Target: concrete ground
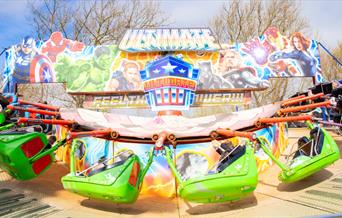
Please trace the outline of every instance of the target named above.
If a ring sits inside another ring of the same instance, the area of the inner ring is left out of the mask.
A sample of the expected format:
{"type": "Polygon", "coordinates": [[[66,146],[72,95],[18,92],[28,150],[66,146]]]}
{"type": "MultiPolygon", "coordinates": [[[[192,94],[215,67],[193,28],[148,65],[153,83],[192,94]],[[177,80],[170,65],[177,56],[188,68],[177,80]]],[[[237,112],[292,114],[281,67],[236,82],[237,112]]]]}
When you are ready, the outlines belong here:
{"type": "MultiPolygon", "coordinates": [[[[37,179],[30,181],[16,181],[12,179],[5,173],[0,173],[0,215],[4,214],[8,217],[34,217],[38,216],[51,217],[140,217],[189,217],[193,216],[200,217],[309,217],[321,216],[342,217],[342,159],[321,171],[301,181],[291,184],[280,183],[277,179],[279,168],[275,165],[265,172],[259,175],[259,185],[252,195],[239,201],[216,204],[198,204],[186,202],[178,198],[170,199],[142,196],[133,205],[123,205],[87,199],[64,190],[60,181],[61,177],[69,172],[67,167],[62,164],[54,164],[50,170],[37,179]],[[32,199],[36,199],[33,206],[26,206],[32,204],[32,199]],[[30,200],[30,204],[24,203],[30,200]]],[[[290,144],[294,143],[300,136],[306,135],[308,131],[304,129],[289,129],[290,144]]],[[[342,151],[342,137],[331,132],[339,146],[342,151]]]]}

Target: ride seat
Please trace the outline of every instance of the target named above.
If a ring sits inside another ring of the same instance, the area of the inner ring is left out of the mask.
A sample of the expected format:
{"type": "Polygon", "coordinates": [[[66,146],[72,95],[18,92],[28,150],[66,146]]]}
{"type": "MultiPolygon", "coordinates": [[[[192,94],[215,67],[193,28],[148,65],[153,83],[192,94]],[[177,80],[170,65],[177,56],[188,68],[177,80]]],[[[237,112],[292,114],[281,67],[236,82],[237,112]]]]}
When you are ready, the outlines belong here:
{"type": "Polygon", "coordinates": [[[127,156],[123,156],[125,157],[123,159],[120,155],[121,158],[122,159],[111,164],[106,165],[106,170],[109,169],[113,168],[120,165],[124,164],[126,160],[130,158],[132,155],[133,157],[133,153],[131,153],[127,156]]]}
{"type": "Polygon", "coordinates": [[[99,167],[98,165],[97,168],[92,170],[92,171],[88,173],[88,177],[92,176],[104,171],[106,169],[106,165],[103,163],[98,163],[99,167]]]}
{"type": "Polygon", "coordinates": [[[219,173],[223,171],[225,169],[231,164],[245,154],[246,150],[246,146],[244,144],[243,146],[239,145],[237,146],[233,151],[231,147],[230,147],[222,153],[219,162],[220,162],[217,168],[217,172],[219,173]]]}
{"type": "Polygon", "coordinates": [[[97,174],[106,170],[108,170],[120,165],[124,164],[127,159],[129,159],[132,155],[133,157],[133,153],[128,153],[122,152],[119,156],[115,157],[115,159],[113,163],[109,163],[112,158],[106,161],[101,161],[101,158],[100,161],[98,163],[99,166],[94,169],[90,172],[88,174],[89,177],[97,174]]]}
{"type": "Polygon", "coordinates": [[[310,136],[313,141],[314,149],[314,154],[312,155],[319,155],[321,153],[323,145],[324,139],[324,134],[321,128],[317,127],[316,127],[310,131],[310,136]]]}
{"type": "Polygon", "coordinates": [[[52,146],[57,140],[56,136],[53,135],[48,138],[48,143],[45,149],[46,150],[50,149],[52,146]]]}
{"type": "Polygon", "coordinates": [[[338,97],[336,102],[337,102],[336,106],[339,111],[341,111],[342,109],[342,96],[340,96],[338,97]]]}
{"type": "Polygon", "coordinates": [[[298,152],[297,150],[293,158],[294,159],[302,155],[310,156],[311,155],[313,156],[318,155],[321,153],[323,145],[324,139],[324,135],[322,130],[318,127],[316,127],[310,131],[310,140],[308,137],[304,136],[298,139],[298,152]],[[313,145],[313,150],[311,153],[312,147],[313,145]]]}
{"type": "Polygon", "coordinates": [[[293,158],[294,159],[298,157],[298,156],[305,155],[309,156],[311,152],[311,143],[309,138],[305,136],[304,136],[300,138],[299,137],[297,144],[298,142],[298,149],[295,154],[293,158]]]}
{"type": "Polygon", "coordinates": [[[333,89],[332,94],[332,96],[336,97],[336,98],[340,95],[342,95],[342,87],[338,87],[338,88],[333,89]]]}

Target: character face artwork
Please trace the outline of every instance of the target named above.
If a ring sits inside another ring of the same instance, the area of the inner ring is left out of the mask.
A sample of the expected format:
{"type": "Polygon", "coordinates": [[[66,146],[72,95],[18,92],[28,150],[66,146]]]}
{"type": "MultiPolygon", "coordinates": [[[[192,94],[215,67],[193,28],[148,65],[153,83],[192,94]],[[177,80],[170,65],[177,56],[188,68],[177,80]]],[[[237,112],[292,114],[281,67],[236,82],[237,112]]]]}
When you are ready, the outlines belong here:
{"type": "Polygon", "coordinates": [[[121,63],[120,64],[121,68],[115,68],[111,67],[112,70],[111,77],[107,83],[106,82],[105,89],[107,91],[116,91],[135,90],[140,90],[142,85],[142,83],[140,77],[139,70],[140,68],[138,63],[134,61],[129,61],[126,59],[122,59],[121,63]]]}
{"type": "Polygon", "coordinates": [[[127,66],[129,67],[125,68],[124,74],[126,79],[129,81],[134,81],[134,82],[138,81],[137,72],[138,74],[138,68],[134,65],[130,66],[132,67],[127,66]]]}
{"type": "Polygon", "coordinates": [[[212,66],[212,62],[210,61],[202,61],[198,63],[198,68],[200,73],[198,89],[212,89],[227,88],[231,88],[231,85],[223,82],[223,79],[219,76],[213,73],[212,66]]]}
{"type": "Polygon", "coordinates": [[[244,65],[243,60],[240,54],[236,51],[232,49],[228,49],[221,52],[221,56],[218,63],[216,68],[217,70],[216,72],[223,77],[222,82],[224,88],[257,88],[266,86],[270,85],[257,76],[256,71],[253,67],[248,67],[244,65]]]}
{"type": "Polygon", "coordinates": [[[52,44],[53,42],[55,46],[61,45],[63,40],[63,36],[61,32],[53,32],[50,37],[52,44]]]}
{"type": "Polygon", "coordinates": [[[211,67],[211,63],[209,62],[199,62],[198,64],[198,68],[200,71],[200,73],[199,82],[203,84],[209,79],[212,73],[211,67]]]}
{"type": "Polygon", "coordinates": [[[99,67],[104,69],[109,70],[111,63],[111,58],[110,54],[103,54],[97,58],[97,60],[99,67]]]}
{"type": "Polygon", "coordinates": [[[212,75],[213,72],[212,71],[211,62],[210,61],[206,61],[204,62],[200,62],[198,63],[198,67],[200,70],[200,82],[204,82],[209,79],[212,75]]]}
{"type": "Polygon", "coordinates": [[[210,80],[210,79],[213,75],[212,76],[211,62],[199,62],[198,64],[198,68],[200,72],[199,82],[200,84],[199,86],[202,88],[209,88],[210,86],[210,84],[208,84],[208,80],[210,80]]]}
{"type": "Polygon", "coordinates": [[[24,38],[21,46],[21,49],[24,54],[30,54],[33,50],[35,46],[35,40],[31,37],[28,36],[24,38]]]}
{"type": "Polygon", "coordinates": [[[228,49],[220,52],[220,58],[216,68],[217,69],[216,74],[220,75],[224,76],[223,75],[227,74],[232,71],[240,68],[243,67],[243,61],[240,55],[237,51],[235,51],[232,49],[228,49]]]}
{"type": "Polygon", "coordinates": [[[300,50],[304,50],[304,48],[302,44],[301,43],[300,39],[299,39],[296,37],[293,38],[293,42],[295,49],[302,51],[300,50]]]}
{"type": "Polygon", "coordinates": [[[290,39],[291,44],[294,49],[300,51],[306,51],[310,46],[310,40],[306,39],[303,35],[302,33],[296,32],[294,33],[293,33],[290,39]]]}
{"type": "Polygon", "coordinates": [[[275,43],[277,38],[279,37],[278,31],[277,28],[273,27],[269,27],[265,32],[265,35],[268,41],[272,43],[272,42],[275,43]]]}
{"type": "Polygon", "coordinates": [[[276,27],[270,27],[265,31],[264,36],[265,34],[265,41],[267,41],[274,49],[278,49],[282,50],[288,47],[288,43],[289,45],[287,37],[282,36],[279,31],[276,27]]]}
{"type": "Polygon", "coordinates": [[[134,84],[135,88],[138,89],[140,88],[141,81],[140,78],[139,69],[139,65],[135,62],[131,61],[127,61],[124,66],[123,75],[128,82],[134,84]]]}
{"type": "Polygon", "coordinates": [[[22,47],[22,49],[23,53],[28,54],[30,54],[32,52],[32,48],[30,47],[22,47]]]}
{"type": "Polygon", "coordinates": [[[111,50],[109,47],[105,46],[98,46],[100,47],[96,47],[96,48],[94,51],[94,56],[95,60],[97,63],[97,65],[99,68],[109,70],[112,61],[111,54],[111,50]]]}

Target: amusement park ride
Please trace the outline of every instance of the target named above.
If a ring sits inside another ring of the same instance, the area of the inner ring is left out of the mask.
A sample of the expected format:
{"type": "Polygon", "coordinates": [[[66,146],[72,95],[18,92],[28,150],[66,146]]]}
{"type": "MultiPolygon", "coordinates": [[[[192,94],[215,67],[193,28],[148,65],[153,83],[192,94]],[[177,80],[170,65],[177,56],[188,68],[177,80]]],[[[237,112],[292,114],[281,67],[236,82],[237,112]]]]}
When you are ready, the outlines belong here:
{"type": "MultiPolygon", "coordinates": [[[[178,196],[188,201],[206,203],[230,201],[240,199],[254,191],[258,183],[258,167],[255,154],[260,151],[281,168],[279,180],[286,183],[295,182],[309,176],[335,162],[341,155],[336,143],[329,133],[322,127],[313,125],[318,119],[308,113],[316,108],[336,108],[329,99],[333,92],[324,90],[320,92],[312,91],[313,94],[299,94],[289,99],[255,108],[231,113],[188,118],[183,116],[181,111],[187,110],[195,103],[197,87],[201,76],[201,71],[185,61],[183,57],[164,52],[156,59],[146,63],[145,69],[139,71],[147,102],[158,115],[153,117],[135,116],[83,109],[60,108],[44,104],[25,101],[10,93],[3,93],[1,100],[2,112],[0,116],[0,167],[15,179],[22,180],[34,179],[46,171],[55,160],[56,151],[63,149],[67,151],[69,158],[66,162],[70,164],[70,173],[62,177],[62,182],[65,189],[83,196],[120,203],[133,203],[138,197],[143,185],[144,179],[154,161],[166,160],[168,167],[176,181],[178,196]],[[298,141],[298,147],[287,156],[286,163],[281,162],[270,142],[261,131],[284,122],[297,122],[304,121],[310,130],[310,135],[301,137],[298,141]],[[216,161],[202,173],[190,177],[183,174],[176,159],[178,148],[188,145],[214,142],[215,146],[209,147],[216,152],[216,161]],[[87,138],[98,138],[109,143],[123,143],[134,144],[133,149],[115,149],[112,155],[100,157],[90,165],[86,165],[81,160],[91,152],[82,139],[87,138]],[[148,147],[144,156],[137,154],[134,150],[140,143],[148,147]],[[57,134],[57,138],[47,131],[53,124],[62,134],[57,134]],[[238,143],[231,142],[238,137],[238,143]]],[[[133,44],[126,35],[120,46],[134,53],[133,44]]],[[[252,70],[248,67],[244,67],[245,72],[239,72],[248,76],[252,70]]],[[[169,47],[169,51],[183,50],[178,47],[169,47]]],[[[147,48],[135,46],[136,50],[145,51],[147,48]]],[[[203,31],[203,37],[210,37],[208,32],[203,31]]],[[[203,49],[214,46],[204,43],[203,49]]],[[[127,68],[134,68],[134,64],[127,68]]]]}

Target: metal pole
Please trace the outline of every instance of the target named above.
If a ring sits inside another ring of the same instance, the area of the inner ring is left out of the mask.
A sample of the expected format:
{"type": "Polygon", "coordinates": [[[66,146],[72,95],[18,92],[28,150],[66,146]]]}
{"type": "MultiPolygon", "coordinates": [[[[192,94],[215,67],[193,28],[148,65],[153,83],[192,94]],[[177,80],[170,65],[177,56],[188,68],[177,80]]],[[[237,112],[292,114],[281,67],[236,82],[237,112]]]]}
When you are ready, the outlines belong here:
{"type": "Polygon", "coordinates": [[[342,66],[342,62],[337,59],[324,45],[320,42],[317,43],[330,55],[333,59],[334,60],[341,66],[342,66]]]}

